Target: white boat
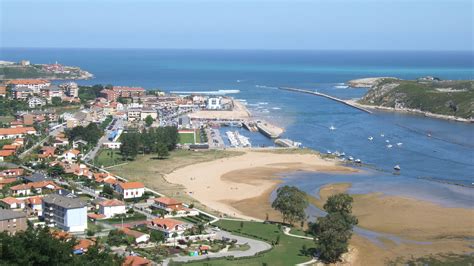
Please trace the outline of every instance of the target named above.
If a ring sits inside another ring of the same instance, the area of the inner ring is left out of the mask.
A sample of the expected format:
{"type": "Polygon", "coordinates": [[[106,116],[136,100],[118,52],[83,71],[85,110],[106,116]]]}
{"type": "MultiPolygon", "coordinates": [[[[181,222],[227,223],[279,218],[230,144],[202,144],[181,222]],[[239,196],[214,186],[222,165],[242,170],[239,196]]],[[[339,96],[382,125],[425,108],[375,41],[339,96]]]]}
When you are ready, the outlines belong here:
{"type": "Polygon", "coordinates": [[[329,150],[327,150],[327,154],[331,154],[331,151],[329,150]]]}
{"type": "Polygon", "coordinates": [[[360,159],[356,159],[355,162],[356,163],[361,163],[361,160],[360,159]]]}
{"type": "Polygon", "coordinates": [[[384,142],[388,143],[391,141],[387,140],[384,142]]]}
{"type": "Polygon", "coordinates": [[[399,142],[398,141],[397,146],[400,146],[404,143],[399,142]]]}
{"type": "Polygon", "coordinates": [[[344,157],[346,155],[345,152],[343,152],[339,155],[342,157],[344,157]]]}
{"type": "Polygon", "coordinates": [[[336,130],[336,128],[332,125],[328,128],[331,130],[336,130]]]}
{"type": "Polygon", "coordinates": [[[368,138],[369,141],[372,141],[374,139],[372,138],[374,137],[370,136],[368,138]]]}
{"type": "Polygon", "coordinates": [[[394,146],[390,144],[385,146],[388,148],[392,148],[394,146]]]}
{"type": "Polygon", "coordinates": [[[351,156],[349,156],[348,159],[349,161],[353,161],[355,159],[351,156]]]}
{"type": "Polygon", "coordinates": [[[382,133],[379,135],[382,137],[386,136],[382,133]]]}
{"type": "Polygon", "coordinates": [[[394,168],[394,170],[398,171],[402,170],[401,169],[399,165],[395,165],[394,168]]]}

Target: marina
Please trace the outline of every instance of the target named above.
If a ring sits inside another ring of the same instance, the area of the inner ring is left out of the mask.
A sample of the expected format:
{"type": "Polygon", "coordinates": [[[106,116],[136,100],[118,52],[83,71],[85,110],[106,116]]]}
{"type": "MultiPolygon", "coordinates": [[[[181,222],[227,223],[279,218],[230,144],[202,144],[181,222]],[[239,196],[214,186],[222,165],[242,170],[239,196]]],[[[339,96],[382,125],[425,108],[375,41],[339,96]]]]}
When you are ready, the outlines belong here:
{"type": "Polygon", "coordinates": [[[238,131],[228,131],[227,130],[226,135],[231,145],[231,147],[243,147],[241,148],[251,147],[251,142],[250,144],[249,138],[242,135],[240,135],[238,131]]]}

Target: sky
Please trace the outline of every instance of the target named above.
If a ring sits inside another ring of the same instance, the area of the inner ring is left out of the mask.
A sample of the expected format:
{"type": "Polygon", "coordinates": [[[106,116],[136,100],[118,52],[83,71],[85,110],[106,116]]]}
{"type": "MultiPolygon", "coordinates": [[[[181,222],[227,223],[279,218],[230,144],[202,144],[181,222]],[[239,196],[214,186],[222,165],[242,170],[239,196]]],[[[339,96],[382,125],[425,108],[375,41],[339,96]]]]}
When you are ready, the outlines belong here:
{"type": "Polygon", "coordinates": [[[473,50],[473,1],[469,0],[267,0],[159,0],[155,1],[95,0],[0,0],[0,47],[120,48],[224,49],[280,49],[305,50],[473,50]]]}

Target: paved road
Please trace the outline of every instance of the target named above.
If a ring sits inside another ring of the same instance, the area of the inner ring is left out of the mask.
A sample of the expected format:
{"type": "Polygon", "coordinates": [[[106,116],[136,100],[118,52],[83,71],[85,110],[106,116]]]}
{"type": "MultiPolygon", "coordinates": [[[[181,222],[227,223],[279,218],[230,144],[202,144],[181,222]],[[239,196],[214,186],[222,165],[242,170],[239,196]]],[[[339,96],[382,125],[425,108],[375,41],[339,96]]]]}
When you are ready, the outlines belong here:
{"type": "MultiPolygon", "coordinates": [[[[263,241],[253,239],[240,236],[237,236],[225,231],[219,231],[215,233],[218,240],[224,237],[232,239],[236,239],[238,244],[248,244],[250,247],[250,249],[243,251],[228,251],[215,253],[211,254],[192,257],[188,256],[182,256],[171,258],[174,262],[187,262],[197,260],[201,260],[207,258],[215,258],[231,256],[238,257],[247,257],[256,255],[257,253],[271,249],[272,247],[271,245],[263,241]]],[[[167,266],[171,259],[167,259],[162,263],[167,266]]]]}
{"type": "MultiPolygon", "coordinates": [[[[110,130],[106,128],[104,132],[104,134],[99,140],[96,146],[90,151],[85,155],[84,159],[87,161],[93,161],[93,160],[104,143],[109,141],[108,137],[111,132],[120,128],[123,128],[123,121],[121,118],[117,118],[115,123],[112,129],[110,130]]],[[[109,126],[108,124],[107,128],[109,126]]]]}

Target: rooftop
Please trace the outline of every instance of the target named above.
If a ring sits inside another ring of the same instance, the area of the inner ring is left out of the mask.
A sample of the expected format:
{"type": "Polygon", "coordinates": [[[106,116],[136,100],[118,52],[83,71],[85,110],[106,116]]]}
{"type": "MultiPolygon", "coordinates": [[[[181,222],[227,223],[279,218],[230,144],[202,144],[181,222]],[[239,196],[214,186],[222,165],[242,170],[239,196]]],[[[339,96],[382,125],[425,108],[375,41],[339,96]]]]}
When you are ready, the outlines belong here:
{"type": "Polygon", "coordinates": [[[43,198],[43,202],[50,204],[52,204],[68,209],[81,208],[86,207],[86,203],[76,198],[69,198],[61,195],[55,194],[50,194],[44,197],[43,198]]]}
{"type": "Polygon", "coordinates": [[[21,218],[25,218],[26,216],[27,215],[23,212],[14,211],[8,210],[0,209],[0,220],[5,220],[21,218]]]}

